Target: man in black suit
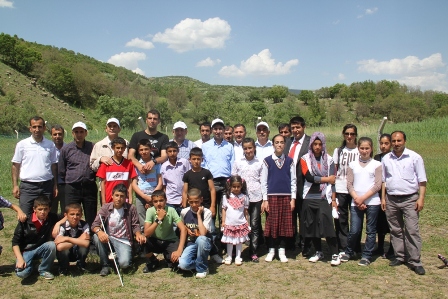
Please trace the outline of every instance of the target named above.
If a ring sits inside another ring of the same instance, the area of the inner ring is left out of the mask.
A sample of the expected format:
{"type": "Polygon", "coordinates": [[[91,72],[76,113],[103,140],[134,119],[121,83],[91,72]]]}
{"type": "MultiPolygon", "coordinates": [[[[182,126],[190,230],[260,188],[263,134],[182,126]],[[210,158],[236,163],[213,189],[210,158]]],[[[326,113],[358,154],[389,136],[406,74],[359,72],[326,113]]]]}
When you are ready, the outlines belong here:
{"type": "MultiPolygon", "coordinates": [[[[284,150],[284,154],[287,155],[293,159],[296,166],[297,193],[296,198],[295,209],[293,212],[293,225],[297,236],[297,218],[300,224],[300,217],[302,206],[303,198],[303,194],[304,178],[302,174],[300,163],[300,158],[308,152],[310,140],[310,136],[305,135],[306,124],[304,119],[300,116],[296,116],[290,119],[289,125],[291,129],[293,137],[287,139],[284,150]]],[[[303,251],[302,245],[303,241],[301,236],[299,233],[299,242],[298,246],[302,249],[302,254],[305,255],[308,253],[303,251]]],[[[288,242],[289,247],[294,248],[294,238],[288,242]]],[[[306,251],[310,249],[305,249],[306,251]]]]}

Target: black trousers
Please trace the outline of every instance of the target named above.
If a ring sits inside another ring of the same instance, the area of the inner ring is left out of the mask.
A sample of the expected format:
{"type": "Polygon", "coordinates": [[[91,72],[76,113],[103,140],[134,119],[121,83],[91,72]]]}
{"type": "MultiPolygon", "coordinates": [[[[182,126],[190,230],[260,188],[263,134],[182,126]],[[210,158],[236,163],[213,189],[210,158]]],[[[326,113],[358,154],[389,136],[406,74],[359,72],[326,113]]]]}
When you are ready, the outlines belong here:
{"type": "Polygon", "coordinates": [[[33,208],[34,200],[39,196],[43,195],[47,196],[52,201],[53,193],[53,188],[54,184],[52,179],[47,181],[39,182],[35,182],[21,181],[19,188],[20,193],[19,204],[20,207],[25,214],[28,215],[33,212],[33,208]]]}
{"type": "Polygon", "coordinates": [[[72,183],[65,184],[65,205],[73,203],[78,203],[82,205],[85,219],[87,223],[91,226],[95,218],[97,213],[98,199],[97,200],[98,189],[95,181],[92,182],[72,183]]]}

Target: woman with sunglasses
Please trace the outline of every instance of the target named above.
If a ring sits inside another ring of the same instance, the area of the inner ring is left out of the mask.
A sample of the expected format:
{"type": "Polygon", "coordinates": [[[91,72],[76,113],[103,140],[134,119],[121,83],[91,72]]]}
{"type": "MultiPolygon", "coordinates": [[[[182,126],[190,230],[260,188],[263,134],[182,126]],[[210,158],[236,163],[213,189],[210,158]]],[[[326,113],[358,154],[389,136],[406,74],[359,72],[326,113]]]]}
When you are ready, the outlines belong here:
{"type": "MultiPolygon", "coordinates": [[[[335,164],[336,174],[336,180],[335,184],[336,190],[336,195],[338,206],[339,218],[335,220],[335,225],[336,233],[340,255],[344,254],[348,244],[349,224],[348,220],[349,210],[351,204],[352,198],[349,193],[347,187],[347,171],[349,163],[358,159],[359,154],[357,146],[357,127],[353,124],[347,124],[343,127],[342,134],[344,139],[340,147],[334,150],[333,159],[335,164]]],[[[359,242],[359,248],[353,248],[355,252],[361,252],[360,241],[359,242]]]]}

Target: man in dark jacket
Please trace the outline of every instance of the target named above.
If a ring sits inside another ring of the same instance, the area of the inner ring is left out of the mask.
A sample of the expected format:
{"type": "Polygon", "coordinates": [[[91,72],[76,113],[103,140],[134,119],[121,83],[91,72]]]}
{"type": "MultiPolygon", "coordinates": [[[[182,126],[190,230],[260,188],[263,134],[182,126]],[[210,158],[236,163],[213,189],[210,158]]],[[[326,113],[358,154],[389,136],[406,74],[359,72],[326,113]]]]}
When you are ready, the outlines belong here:
{"type": "Polygon", "coordinates": [[[33,260],[42,259],[38,269],[40,276],[48,280],[54,279],[53,275],[50,271],[53,265],[56,254],[56,248],[55,244],[51,239],[53,227],[58,220],[57,214],[50,213],[50,200],[45,196],[39,196],[34,200],[33,211],[28,217],[27,221],[18,223],[13,236],[12,243],[13,250],[16,257],[16,275],[21,278],[25,278],[31,275],[33,270],[33,260]]]}

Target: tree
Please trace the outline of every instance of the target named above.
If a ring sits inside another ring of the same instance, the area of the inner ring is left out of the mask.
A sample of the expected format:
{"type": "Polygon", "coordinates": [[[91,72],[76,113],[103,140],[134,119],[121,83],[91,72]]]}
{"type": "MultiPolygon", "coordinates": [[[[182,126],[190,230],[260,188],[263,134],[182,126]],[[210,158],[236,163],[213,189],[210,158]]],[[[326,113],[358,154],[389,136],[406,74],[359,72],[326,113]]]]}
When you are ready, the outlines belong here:
{"type": "Polygon", "coordinates": [[[169,105],[173,112],[179,112],[187,105],[188,101],[187,93],[185,89],[180,87],[173,87],[168,93],[167,99],[169,100],[169,105]]]}
{"type": "Polygon", "coordinates": [[[160,98],[158,104],[157,102],[156,108],[160,113],[160,117],[161,125],[162,127],[166,127],[168,124],[172,123],[172,111],[170,110],[168,102],[166,98],[160,98]]]}
{"type": "Polygon", "coordinates": [[[287,87],[285,86],[279,85],[275,85],[269,89],[266,93],[266,97],[273,100],[274,103],[281,103],[286,96],[288,95],[289,91],[287,87]]]}
{"type": "Polygon", "coordinates": [[[331,99],[334,99],[340,92],[342,88],[346,86],[345,84],[338,83],[333,86],[329,88],[329,95],[331,99]]]}
{"type": "Polygon", "coordinates": [[[124,97],[124,98],[113,97],[105,96],[101,96],[98,100],[97,104],[97,108],[98,114],[105,118],[114,117],[118,118],[120,121],[121,127],[124,128],[134,129],[136,127],[137,117],[139,115],[144,115],[145,112],[141,104],[138,100],[133,99],[124,97]]]}
{"type": "Polygon", "coordinates": [[[298,99],[302,101],[305,104],[303,105],[307,105],[316,97],[313,91],[307,90],[301,90],[301,91],[298,96],[298,99]]]}
{"type": "MultiPolygon", "coordinates": [[[[55,94],[71,103],[75,104],[77,97],[77,91],[72,70],[59,64],[51,64],[42,79],[44,86],[55,94]]],[[[77,104],[82,104],[81,102],[77,104]]]]}

